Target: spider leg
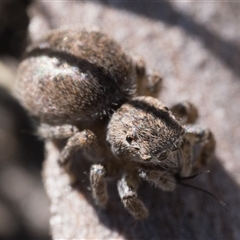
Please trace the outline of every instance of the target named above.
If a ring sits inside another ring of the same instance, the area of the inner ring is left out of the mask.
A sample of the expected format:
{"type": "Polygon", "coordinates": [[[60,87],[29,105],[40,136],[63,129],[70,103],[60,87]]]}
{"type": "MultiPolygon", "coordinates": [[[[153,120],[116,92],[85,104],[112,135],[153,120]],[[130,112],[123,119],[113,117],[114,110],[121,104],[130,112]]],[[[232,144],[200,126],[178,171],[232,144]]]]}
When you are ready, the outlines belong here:
{"type": "MultiPolygon", "coordinates": [[[[60,154],[59,160],[59,164],[64,167],[69,174],[73,184],[75,181],[75,177],[72,173],[69,166],[72,158],[75,152],[79,150],[86,156],[88,160],[99,161],[103,155],[96,136],[89,130],[85,130],[80,132],[74,127],[67,125],[62,126],[54,126],[56,127],[42,126],[39,130],[41,136],[45,138],[51,138],[55,139],[68,138],[67,142],[60,154]]],[[[92,194],[95,201],[99,206],[104,207],[108,199],[108,195],[107,190],[105,179],[106,173],[107,172],[104,166],[100,164],[95,164],[91,166],[90,175],[90,182],[92,190],[92,194]]]]}
{"type": "Polygon", "coordinates": [[[215,139],[213,134],[209,129],[205,129],[194,125],[186,125],[185,130],[184,138],[186,138],[192,145],[192,147],[195,143],[199,143],[203,146],[202,147],[201,151],[196,161],[195,162],[194,167],[197,169],[208,164],[212,158],[213,157],[216,145],[215,139]]]}
{"type": "Polygon", "coordinates": [[[150,74],[146,73],[146,68],[144,60],[136,57],[135,60],[136,67],[137,81],[137,95],[142,95],[147,96],[158,97],[160,91],[162,86],[162,78],[158,72],[154,71],[153,70],[150,74]]]}
{"type": "Polygon", "coordinates": [[[58,126],[52,126],[47,124],[43,124],[43,123],[38,127],[37,134],[38,136],[44,139],[63,139],[71,137],[73,135],[78,132],[78,128],[72,125],[67,124],[58,126]]]}
{"type": "Polygon", "coordinates": [[[104,208],[107,202],[108,198],[107,186],[105,178],[107,171],[105,167],[103,165],[99,164],[95,164],[91,166],[90,173],[90,182],[92,190],[92,195],[94,200],[96,204],[104,208]]]}
{"type": "Polygon", "coordinates": [[[190,141],[186,139],[183,140],[183,146],[182,144],[180,151],[178,152],[182,155],[180,156],[181,166],[181,170],[180,175],[181,177],[185,177],[190,176],[190,175],[192,172],[194,164],[193,157],[193,149],[192,145],[190,141]]]}
{"type": "Polygon", "coordinates": [[[196,107],[191,103],[187,101],[183,102],[181,102],[171,107],[171,110],[172,112],[175,116],[182,124],[186,124],[193,123],[197,120],[198,116],[198,112],[196,107]]]}
{"type": "Polygon", "coordinates": [[[83,130],[85,131],[78,132],[73,135],[68,139],[66,144],[61,153],[59,160],[59,164],[62,165],[66,166],[69,162],[71,159],[73,155],[77,150],[81,150],[84,155],[86,155],[88,160],[92,160],[93,158],[93,161],[97,159],[99,160],[99,157],[102,156],[102,152],[100,147],[98,144],[97,137],[89,130],[83,130]]]}
{"type": "Polygon", "coordinates": [[[137,194],[138,184],[138,180],[139,180],[137,176],[135,176],[124,174],[122,178],[119,180],[117,185],[119,194],[121,199],[124,206],[133,217],[138,220],[142,220],[147,218],[149,214],[149,213],[143,202],[138,198],[137,194]]]}
{"type": "Polygon", "coordinates": [[[51,126],[46,124],[41,124],[38,130],[38,135],[44,139],[67,139],[67,142],[60,154],[59,160],[59,164],[66,167],[73,155],[77,150],[81,150],[83,154],[87,155],[87,159],[93,161],[102,156],[102,152],[100,147],[98,143],[97,137],[89,130],[84,130],[79,132],[77,127],[72,125],[51,126]]]}
{"type": "Polygon", "coordinates": [[[94,164],[91,166],[90,173],[90,182],[92,191],[92,195],[94,200],[96,204],[104,208],[106,204],[108,199],[107,185],[106,181],[106,177],[116,176],[119,172],[119,166],[115,163],[111,161],[105,161],[104,164],[94,164]]]}
{"type": "Polygon", "coordinates": [[[164,191],[172,191],[175,189],[176,185],[176,181],[174,175],[169,171],[165,170],[161,170],[147,169],[142,168],[140,169],[139,170],[139,175],[143,180],[147,181],[157,187],[163,190],[164,191]]]}

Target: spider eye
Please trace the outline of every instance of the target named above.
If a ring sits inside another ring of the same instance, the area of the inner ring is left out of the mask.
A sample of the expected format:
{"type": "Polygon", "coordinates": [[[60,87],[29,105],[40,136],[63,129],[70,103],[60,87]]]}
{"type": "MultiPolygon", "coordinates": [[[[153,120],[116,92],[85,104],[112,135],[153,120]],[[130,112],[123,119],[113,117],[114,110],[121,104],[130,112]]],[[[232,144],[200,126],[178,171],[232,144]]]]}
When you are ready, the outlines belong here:
{"type": "Polygon", "coordinates": [[[137,139],[136,131],[129,131],[126,136],[126,140],[130,145],[132,142],[132,141],[137,139]]]}
{"type": "Polygon", "coordinates": [[[162,151],[158,159],[161,160],[163,160],[167,158],[168,154],[168,152],[166,151],[162,151]]]}
{"type": "Polygon", "coordinates": [[[136,150],[140,150],[140,147],[137,145],[135,145],[134,148],[136,150]]]}
{"type": "Polygon", "coordinates": [[[129,135],[126,136],[126,140],[130,145],[132,143],[133,137],[129,135]]]}

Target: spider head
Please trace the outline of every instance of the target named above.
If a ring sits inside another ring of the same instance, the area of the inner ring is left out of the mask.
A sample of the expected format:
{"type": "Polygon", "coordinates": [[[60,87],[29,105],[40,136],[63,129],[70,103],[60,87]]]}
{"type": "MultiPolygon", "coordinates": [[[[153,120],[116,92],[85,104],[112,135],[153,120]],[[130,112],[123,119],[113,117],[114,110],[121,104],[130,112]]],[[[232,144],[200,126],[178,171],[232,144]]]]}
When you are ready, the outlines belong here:
{"type": "Polygon", "coordinates": [[[135,161],[141,163],[159,165],[168,159],[170,155],[180,147],[184,130],[180,123],[175,118],[171,112],[161,102],[154,98],[150,97],[137,97],[132,100],[122,105],[113,115],[108,127],[107,139],[111,147],[112,153],[121,159],[128,161],[135,161]]]}

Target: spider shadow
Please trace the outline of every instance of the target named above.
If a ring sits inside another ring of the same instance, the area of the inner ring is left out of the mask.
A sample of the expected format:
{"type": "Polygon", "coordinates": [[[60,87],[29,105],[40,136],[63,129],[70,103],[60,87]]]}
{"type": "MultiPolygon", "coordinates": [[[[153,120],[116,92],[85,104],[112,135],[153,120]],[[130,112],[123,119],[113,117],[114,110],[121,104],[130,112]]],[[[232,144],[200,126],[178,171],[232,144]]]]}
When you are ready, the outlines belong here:
{"type": "Polygon", "coordinates": [[[43,144],[33,133],[33,126],[26,112],[9,92],[9,91],[2,86],[0,86],[0,180],[0,203],[1,207],[0,222],[2,223],[0,229],[0,239],[50,239],[47,229],[43,226],[47,225],[47,204],[41,206],[42,210],[42,214],[39,215],[35,212],[31,212],[35,207],[45,202],[41,200],[45,198],[43,190],[40,171],[42,167],[43,151],[43,144]],[[26,195],[28,203],[30,203],[33,208],[31,209],[23,209],[22,203],[26,201],[26,195]],[[34,226],[28,223],[29,221],[36,221],[40,224],[34,226]],[[40,195],[40,201],[33,196],[40,195]],[[33,183],[32,185],[26,184],[27,181],[33,183]],[[46,225],[44,222],[44,217],[46,220],[46,225]],[[22,189],[19,191],[15,191],[18,189],[22,189]]]}
{"type": "Polygon", "coordinates": [[[116,184],[116,180],[108,181],[109,201],[106,209],[101,209],[94,204],[89,187],[90,186],[88,173],[91,164],[78,154],[78,158],[81,157],[81,161],[76,161],[74,168],[77,174],[77,181],[74,187],[79,191],[84,194],[87,200],[95,210],[102,224],[113,230],[118,232],[123,235],[125,239],[157,239],[223,239],[231,236],[233,226],[237,227],[240,222],[240,216],[236,213],[240,202],[240,194],[239,187],[224,169],[216,157],[209,169],[211,174],[204,174],[193,180],[189,180],[190,184],[206,189],[217,196],[228,204],[230,210],[219,204],[219,202],[205,194],[197,191],[180,186],[173,192],[164,192],[151,186],[146,182],[142,182],[138,190],[139,197],[146,205],[150,213],[149,219],[139,222],[134,220],[124,208],[118,195],[116,184]]]}

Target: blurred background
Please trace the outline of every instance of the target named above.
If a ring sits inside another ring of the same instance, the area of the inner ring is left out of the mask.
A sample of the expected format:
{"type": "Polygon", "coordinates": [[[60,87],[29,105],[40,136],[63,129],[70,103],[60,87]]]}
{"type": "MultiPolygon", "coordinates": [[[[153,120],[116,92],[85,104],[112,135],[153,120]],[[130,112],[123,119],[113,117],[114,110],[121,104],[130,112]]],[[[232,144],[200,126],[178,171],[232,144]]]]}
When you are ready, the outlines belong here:
{"type": "Polygon", "coordinates": [[[31,1],[26,0],[20,0],[16,1],[0,1],[0,239],[50,239],[48,223],[49,220],[48,199],[43,188],[41,176],[41,171],[43,159],[43,144],[34,136],[32,123],[25,112],[13,97],[14,82],[18,63],[24,50],[27,39],[27,30],[29,23],[29,18],[26,10],[31,1]]]}
{"type": "MultiPolygon", "coordinates": [[[[103,29],[126,48],[146,58],[148,66],[160,70],[164,78],[164,86],[161,97],[168,105],[185,100],[191,100],[199,109],[201,125],[205,125],[212,129],[216,137],[218,145],[215,162],[211,167],[212,174],[197,181],[219,196],[230,205],[230,211],[226,212],[205,196],[198,195],[194,192],[178,190],[174,195],[156,195],[164,207],[160,209],[158,203],[153,203],[152,209],[159,211],[144,225],[147,233],[154,237],[160,236],[164,239],[239,239],[240,233],[240,192],[239,188],[240,180],[240,144],[240,33],[239,29],[240,17],[240,3],[236,1],[137,1],[126,0],[74,1],[48,1],[19,0],[15,1],[0,1],[0,239],[50,239],[49,219],[50,217],[49,208],[51,196],[51,190],[56,187],[48,188],[48,198],[43,187],[41,172],[44,155],[43,143],[34,135],[34,126],[25,112],[14,98],[14,84],[17,67],[26,46],[31,41],[39,39],[47,30],[68,24],[79,24],[85,26],[96,26],[103,29]],[[157,224],[166,227],[162,230],[157,224]],[[179,210],[179,202],[183,204],[179,210]]],[[[133,233],[138,235],[125,235],[129,240],[134,236],[141,236],[142,225],[133,233]]],[[[52,230],[61,235],[61,225],[52,230]]],[[[72,219],[79,219],[78,212],[74,211],[77,217],[72,219]]],[[[120,234],[125,231],[120,227],[120,234]]],[[[113,231],[119,228],[112,226],[113,231]]]]}

